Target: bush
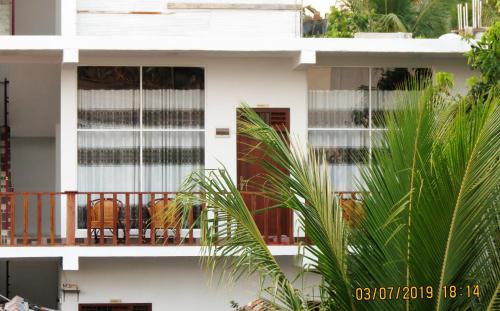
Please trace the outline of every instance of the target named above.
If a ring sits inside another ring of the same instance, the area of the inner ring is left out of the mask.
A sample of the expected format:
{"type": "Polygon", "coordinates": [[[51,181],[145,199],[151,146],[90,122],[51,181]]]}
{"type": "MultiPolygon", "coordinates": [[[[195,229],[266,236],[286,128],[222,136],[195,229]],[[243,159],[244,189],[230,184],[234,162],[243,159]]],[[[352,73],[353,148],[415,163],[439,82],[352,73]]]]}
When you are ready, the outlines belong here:
{"type": "Polygon", "coordinates": [[[500,22],[496,22],[483,36],[480,41],[472,45],[471,51],[467,53],[469,65],[474,69],[479,70],[481,73],[480,77],[473,77],[469,79],[472,94],[481,94],[488,93],[491,88],[499,86],[500,76],[500,22]]]}
{"type": "Polygon", "coordinates": [[[354,33],[367,30],[369,21],[369,14],[362,13],[358,12],[354,13],[349,10],[345,9],[340,9],[333,6],[332,5],[328,19],[329,23],[327,33],[327,37],[336,38],[350,38],[354,37],[354,33]]]}

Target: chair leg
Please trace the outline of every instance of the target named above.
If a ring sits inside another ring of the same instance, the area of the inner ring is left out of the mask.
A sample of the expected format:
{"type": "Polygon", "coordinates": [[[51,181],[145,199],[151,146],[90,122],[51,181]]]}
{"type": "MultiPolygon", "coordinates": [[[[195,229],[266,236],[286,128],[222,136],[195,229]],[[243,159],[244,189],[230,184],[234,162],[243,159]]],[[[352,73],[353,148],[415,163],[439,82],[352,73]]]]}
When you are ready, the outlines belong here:
{"type": "Polygon", "coordinates": [[[98,240],[97,229],[94,229],[93,232],[94,232],[94,236],[95,244],[98,244],[98,240]]]}

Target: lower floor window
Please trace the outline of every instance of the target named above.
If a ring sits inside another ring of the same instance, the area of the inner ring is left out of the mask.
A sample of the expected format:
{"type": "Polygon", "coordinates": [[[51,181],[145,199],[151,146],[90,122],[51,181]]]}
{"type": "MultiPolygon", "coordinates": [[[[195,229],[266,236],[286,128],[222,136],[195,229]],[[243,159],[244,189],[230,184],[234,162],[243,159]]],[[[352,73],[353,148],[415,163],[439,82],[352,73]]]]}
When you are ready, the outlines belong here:
{"type": "Polygon", "coordinates": [[[152,304],[79,304],[79,311],[152,311],[152,304]]]}

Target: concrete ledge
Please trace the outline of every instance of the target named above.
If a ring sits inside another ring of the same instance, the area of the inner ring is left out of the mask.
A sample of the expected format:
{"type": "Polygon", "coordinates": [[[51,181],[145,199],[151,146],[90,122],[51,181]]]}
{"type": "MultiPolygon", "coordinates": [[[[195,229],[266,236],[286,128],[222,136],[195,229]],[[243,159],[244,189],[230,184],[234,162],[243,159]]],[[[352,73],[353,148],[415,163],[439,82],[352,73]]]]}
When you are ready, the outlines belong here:
{"type": "MultiPolygon", "coordinates": [[[[179,257],[196,257],[205,256],[200,246],[113,246],[91,247],[82,246],[68,247],[55,247],[34,246],[30,247],[0,247],[0,258],[62,258],[62,264],[63,270],[78,270],[79,266],[78,262],[80,258],[124,258],[179,257]]],[[[268,246],[274,256],[294,256],[299,254],[299,246],[268,246]]]]}
{"type": "Polygon", "coordinates": [[[235,38],[207,38],[155,36],[151,37],[139,36],[76,36],[72,37],[52,36],[0,36],[0,53],[4,51],[12,51],[16,53],[24,52],[33,54],[55,52],[61,53],[65,49],[74,49],[91,52],[108,51],[127,51],[144,52],[161,51],[184,52],[203,52],[254,53],[271,52],[290,56],[293,52],[298,55],[302,51],[308,51],[320,53],[379,53],[410,54],[414,53],[436,55],[434,54],[455,55],[461,55],[470,50],[470,46],[466,41],[458,39],[454,40],[432,39],[368,39],[338,38],[334,39],[322,38],[285,38],[281,39],[235,38]]]}
{"type": "Polygon", "coordinates": [[[168,9],[208,9],[215,10],[219,9],[230,10],[289,10],[298,11],[302,9],[302,5],[286,4],[269,4],[263,3],[259,4],[247,3],[196,3],[174,2],[170,2],[166,5],[168,9]]]}

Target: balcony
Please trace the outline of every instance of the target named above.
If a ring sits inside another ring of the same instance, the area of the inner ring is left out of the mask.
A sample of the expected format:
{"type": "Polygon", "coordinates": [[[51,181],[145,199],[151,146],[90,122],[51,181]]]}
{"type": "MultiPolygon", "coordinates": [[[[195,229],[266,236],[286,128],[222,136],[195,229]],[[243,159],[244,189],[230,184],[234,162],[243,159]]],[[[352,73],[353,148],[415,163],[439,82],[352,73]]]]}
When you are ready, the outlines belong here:
{"type": "MultiPolygon", "coordinates": [[[[178,215],[186,221],[172,221],[164,225],[160,224],[160,217],[155,216],[155,209],[163,209],[172,201],[177,193],[125,192],[104,193],[92,192],[68,192],[64,193],[52,192],[29,192],[24,193],[2,193],[2,214],[0,246],[137,246],[146,245],[159,246],[200,245],[200,227],[197,219],[205,207],[203,204],[195,204],[189,211],[189,215],[178,215]],[[58,222],[60,206],[66,216],[65,221],[58,222]],[[61,233],[64,226],[66,234],[61,233]]],[[[274,215],[272,209],[255,216],[263,225],[263,236],[268,243],[274,245],[288,245],[296,243],[291,226],[283,228],[281,218],[274,215]]],[[[265,200],[260,193],[242,192],[244,199],[248,202],[253,212],[259,209],[259,203],[266,204],[265,200]]],[[[212,221],[217,222],[217,215],[213,215],[212,221]]]]}
{"type": "MultiPolygon", "coordinates": [[[[194,204],[187,215],[177,215],[185,221],[173,221],[166,223],[155,216],[157,210],[167,207],[177,193],[127,192],[104,193],[100,192],[35,192],[15,193],[0,193],[1,200],[0,247],[19,246],[189,246],[200,246],[200,228],[198,217],[205,208],[204,204],[194,204]],[[65,215],[64,221],[59,221],[59,215],[65,215]]],[[[295,245],[306,240],[303,236],[294,235],[292,214],[288,217],[274,209],[258,210],[269,205],[269,200],[260,193],[254,192],[241,192],[243,198],[252,212],[266,242],[270,245],[295,245]]],[[[349,207],[357,195],[353,193],[340,193],[341,201],[344,207],[349,207]]],[[[210,215],[211,221],[217,223],[218,215],[210,215]]]]}

